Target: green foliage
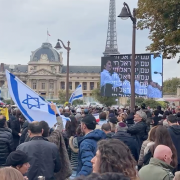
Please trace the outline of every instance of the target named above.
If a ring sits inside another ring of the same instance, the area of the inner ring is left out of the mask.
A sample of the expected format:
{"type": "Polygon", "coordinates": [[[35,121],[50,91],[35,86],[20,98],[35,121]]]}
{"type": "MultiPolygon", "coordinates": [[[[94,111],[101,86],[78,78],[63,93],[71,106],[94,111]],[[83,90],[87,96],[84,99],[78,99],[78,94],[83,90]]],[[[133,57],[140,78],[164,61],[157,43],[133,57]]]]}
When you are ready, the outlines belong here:
{"type": "MultiPolygon", "coordinates": [[[[157,108],[155,107],[160,106],[164,108],[164,106],[165,108],[167,104],[165,103],[167,102],[160,102],[156,101],[153,99],[147,99],[141,98],[137,98],[135,99],[135,103],[137,106],[141,106],[144,102],[145,103],[147,108],[149,106],[151,108],[157,108]]],[[[127,103],[128,103],[129,106],[130,104],[130,98],[127,103]]]]}
{"type": "Polygon", "coordinates": [[[4,103],[10,105],[12,103],[12,105],[14,105],[14,101],[12,99],[12,101],[9,99],[7,100],[3,100],[4,103]]]}
{"type": "Polygon", "coordinates": [[[74,106],[78,105],[82,105],[83,104],[83,100],[75,100],[74,102],[73,100],[73,105],[76,105],[74,106]]]}
{"type": "MultiPolygon", "coordinates": [[[[140,106],[141,106],[144,101],[144,98],[140,97],[136,97],[138,98],[135,98],[135,105],[140,106]]],[[[130,97],[127,101],[127,104],[130,105],[130,97]]]]}
{"type": "Polygon", "coordinates": [[[65,90],[61,89],[59,92],[59,100],[60,104],[64,104],[66,101],[66,94],[65,90]]]}
{"type": "Polygon", "coordinates": [[[177,92],[177,87],[180,83],[180,78],[179,78],[175,77],[177,78],[172,78],[164,81],[163,86],[163,93],[166,94],[176,94],[177,92]]]}
{"type": "Polygon", "coordinates": [[[164,59],[165,58],[171,58],[176,56],[176,54],[180,52],[180,47],[179,49],[180,41],[180,1],[178,0],[138,0],[138,3],[137,18],[141,20],[138,21],[138,28],[142,30],[145,29],[149,29],[150,31],[149,39],[152,39],[152,43],[146,49],[152,52],[158,51],[163,52],[164,59]]]}
{"type": "Polygon", "coordinates": [[[101,96],[100,85],[100,83],[98,83],[98,85],[97,89],[95,89],[92,91],[92,95],[96,100],[102,104],[107,105],[105,106],[110,106],[117,103],[115,100],[117,99],[114,97],[107,97],[101,96]]]}

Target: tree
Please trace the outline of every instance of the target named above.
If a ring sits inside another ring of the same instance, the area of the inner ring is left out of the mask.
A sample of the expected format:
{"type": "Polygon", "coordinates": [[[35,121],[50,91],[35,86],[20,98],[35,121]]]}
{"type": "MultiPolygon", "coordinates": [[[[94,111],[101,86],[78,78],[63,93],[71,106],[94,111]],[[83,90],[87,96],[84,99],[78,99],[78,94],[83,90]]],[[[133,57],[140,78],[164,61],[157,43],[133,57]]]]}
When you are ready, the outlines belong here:
{"type": "MultiPolygon", "coordinates": [[[[136,99],[135,97],[135,105],[140,106],[141,106],[145,99],[141,97],[137,97],[136,99]]],[[[130,99],[128,99],[127,102],[128,105],[130,105],[130,99]]]]}
{"type": "Polygon", "coordinates": [[[102,104],[107,105],[105,106],[110,106],[114,104],[116,104],[116,98],[114,97],[107,97],[101,96],[100,85],[100,84],[99,82],[96,90],[95,88],[92,92],[92,95],[96,100],[102,104]]]}
{"type": "Polygon", "coordinates": [[[166,94],[176,94],[177,92],[177,87],[180,83],[180,78],[179,78],[175,77],[177,78],[172,78],[164,81],[163,84],[163,93],[166,94]]]}
{"type": "Polygon", "coordinates": [[[62,104],[64,104],[66,100],[66,93],[62,88],[59,92],[59,97],[61,105],[62,104]]]}
{"type": "Polygon", "coordinates": [[[159,52],[163,52],[163,57],[166,58],[171,59],[169,58],[175,57],[176,54],[180,52],[180,1],[178,0],[139,0],[138,3],[137,18],[141,20],[138,21],[138,28],[142,30],[145,29],[150,29],[149,37],[152,41],[152,43],[146,49],[152,52],[158,51],[159,52]]]}

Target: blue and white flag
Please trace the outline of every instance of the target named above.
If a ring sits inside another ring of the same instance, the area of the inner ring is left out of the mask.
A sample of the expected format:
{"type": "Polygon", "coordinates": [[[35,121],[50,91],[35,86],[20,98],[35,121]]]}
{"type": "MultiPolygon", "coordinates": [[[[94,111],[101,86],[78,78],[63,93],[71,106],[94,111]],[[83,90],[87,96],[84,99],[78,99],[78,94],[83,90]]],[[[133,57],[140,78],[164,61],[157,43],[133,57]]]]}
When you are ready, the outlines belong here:
{"type": "Polygon", "coordinates": [[[74,100],[83,99],[83,96],[82,87],[80,83],[78,86],[72,94],[69,100],[69,103],[73,104],[72,103],[74,100]]]}
{"type": "Polygon", "coordinates": [[[55,114],[53,110],[51,109],[50,104],[50,103],[46,101],[35,92],[31,89],[19,79],[8,71],[6,69],[6,76],[8,85],[8,89],[11,96],[11,97],[20,110],[27,120],[31,122],[34,121],[45,121],[50,125],[48,126],[52,127],[57,123],[55,114]]]}

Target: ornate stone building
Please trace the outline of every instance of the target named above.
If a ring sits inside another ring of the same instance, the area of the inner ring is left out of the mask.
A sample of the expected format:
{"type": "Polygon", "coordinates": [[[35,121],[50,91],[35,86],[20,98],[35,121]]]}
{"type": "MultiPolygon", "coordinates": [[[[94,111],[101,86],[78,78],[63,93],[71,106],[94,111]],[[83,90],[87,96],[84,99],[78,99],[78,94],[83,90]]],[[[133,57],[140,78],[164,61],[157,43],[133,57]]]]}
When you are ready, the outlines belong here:
{"type": "MultiPolygon", "coordinates": [[[[5,76],[5,68],[11,72],[18,77],[25,83],[35,91],[39,94],[47,99],[58,99],[58,93],[61,88],[65,90],[66,86],[66,69],[67,67],[63,65],[63,60],[62,53],[58,53],[52,46],[50,43],[46,42],[47,43],[43,43],[41,47],[31,53],[30,60],[27,65],[10,65],[1,63],[0,70],[0,86],[2,89],[2,95],[6,99],[10,98],[5,90],[7,88],[7,84],[5,76]],[[3,88],[4,90],[4,96],[3,93],[3,88]]],[[[81,83],[83,88],[83,94],[86,101],[91,101],[91,93],[94,88],[97,88],[97,83],[99,82],[101,69],[100,66],[70,66],[69,85],[70,93],[74,91],[77,86],[81,83]]]]}

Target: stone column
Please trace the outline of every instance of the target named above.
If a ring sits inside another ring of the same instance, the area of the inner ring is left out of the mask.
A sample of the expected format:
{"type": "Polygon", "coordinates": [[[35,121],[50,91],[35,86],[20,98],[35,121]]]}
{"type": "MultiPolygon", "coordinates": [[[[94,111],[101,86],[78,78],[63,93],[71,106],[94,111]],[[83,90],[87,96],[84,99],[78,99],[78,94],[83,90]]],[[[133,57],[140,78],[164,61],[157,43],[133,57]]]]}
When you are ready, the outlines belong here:
{"type": "Polygon", "coordinates": [[[87,90],[90,91],[90,82],[87,82],[87,90]]]}
{"type": "Polygon", "coordinates": [[[75,89],[75,81],[72,81],[72,91],[76,90],[75,89]]]}

